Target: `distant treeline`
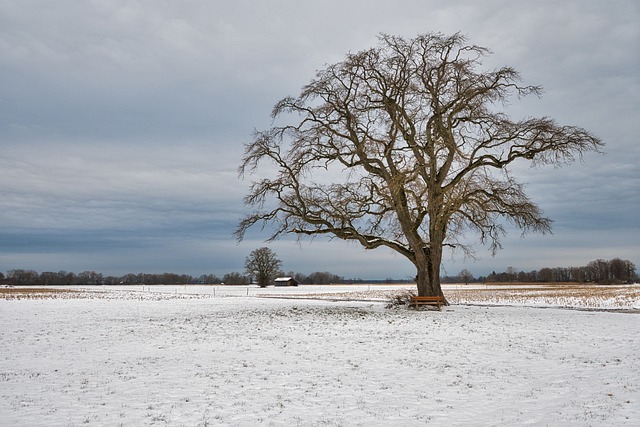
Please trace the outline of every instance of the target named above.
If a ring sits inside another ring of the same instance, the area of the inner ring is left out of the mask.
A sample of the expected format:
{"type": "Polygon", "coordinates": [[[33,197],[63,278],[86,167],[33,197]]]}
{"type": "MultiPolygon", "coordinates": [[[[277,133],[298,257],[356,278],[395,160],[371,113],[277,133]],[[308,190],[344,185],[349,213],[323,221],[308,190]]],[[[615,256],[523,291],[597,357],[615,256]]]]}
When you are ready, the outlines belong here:
{"type": "MultiPolygon", "coordinates": [[[[251,284],[251,277],[242,273],[234,272],[226,274],[220,278],[213,274],[203,275],[196,277],[184,274],[167,273],[157,274],[140,273],[135,275],[131,273],[121,276],[108,276],[92,271],[85,271],[78,274],[65,271],[39,273],[33,270],[19,269],[7,270],[6,275],[0,272],[0,284],[13,285],[117,285],[124,284],[128,285],[137,284],[153,285],[160,284],[213,284],[246,285],[251,284]]],[[[319,284],[342,283],[349,282],[342,277],[329,272],[315,272],[308,275],[293,272],[285,273],[281,272],[278,276],[286,276],[295,278],[300,284],[319,284]]]]}
{"type": "Polygon", "coordinates": [[[585,282],[604,284],[613,284],[632,283],[638,280],[635,264],[631,261],[618,258],[607,260],[599,259],[589,262],[586,266],[578,267],[566,267],[544,268],[527,272],[523,271],[519,271],[512,267],[508,267],[506,271],[499,273],[493,272],[486,277],[480,277],[476,281],[487,282],[585,282]]]}
{"type": "MultiPolygon", "coordinates": [[[[320,284],[345,283],[345,279],[341,276],[328,272],[315,272],[307,275],[290,271],[286,273],[280,272],[275,276],[284,277],[291,277],[301,284],[320,284]]],[[[216,280],[212,282],[201,282],[204,283],[223,283],[229,285],[247,285],[252,282],[252,278],[248,275],[237,272],[233,272],[224,275],[222,279],[218,279],[213,276],[216,280]]],[[[207,280],[211,280],[210,276],[207,276],[207,280]]]]}
{"type": "MultiPolygon", "coordinates": [[[[247,285],[252,282],[251,276],[238,272],[228,273],[221,277],[211,274],[196,277],[184,274],[167,273],[157,274],[140,273],[135,275],[131,273],[121,276],[105,276],[94,271],[85,271],[78,274],[64,271],[39,273],[33,270],[13,269],[4,274],[0,272],[0,284],[13,285],[115,285],[124,284],[128,285],[139,284],[151,285],[162,284],[210,284],[247,285]]],[[[638,280],[635,264],[628,260],[616,258],[610,260],[597,259],[582,267],[566,267],[544,268],[527,272],[508,267],[505,272],[493,272],[487,276],[474,277],[468,270],[462,270],[457,276],[444,276],[440,279],[443,283],[496,282],[587,282],[604,284],[631,283],[638,280]]],[[[347,284],[370,283],[389,284],[414,283],[409,279],[400,280],[389,278],[378,280],[348,279],[330,272],[315,272],[307,275],[290,271],[286,273],[280,271],[279,276],[293,277],[300,284],[327,284],[338,283],[347,284]]]]}

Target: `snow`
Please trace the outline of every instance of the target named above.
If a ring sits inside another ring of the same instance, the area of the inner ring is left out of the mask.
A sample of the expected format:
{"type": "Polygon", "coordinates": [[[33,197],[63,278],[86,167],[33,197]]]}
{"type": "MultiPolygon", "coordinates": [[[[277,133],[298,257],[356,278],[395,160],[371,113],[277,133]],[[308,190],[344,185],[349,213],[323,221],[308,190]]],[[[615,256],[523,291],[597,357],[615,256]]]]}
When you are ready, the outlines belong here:
{"type": "MultiPolygon", "coordinates": [[[[0,300],[0,426],[156,425],[161,426],[240,426],[475,425],[518,425],[633,426],[640,420],[640,318],[634,309],[623,312],[588,311],[526,306],[523,301],[511,306],[451,305],[440,312],[388,309],[374,297],[367,301],[343,301],[336,296],[355,291],[365,294],[385,293],[398,287],[306,287],[290,288],[168,287],[126,287],[91,289],[57,298],[0,300]],[[319,299],[291,299],[302,294],[313,294],[319,299]],[[289,299],[259,297],[267,294],[285,296],[289,299]]],[[[637,301],[623,308],[637,307],[637,301]]]]}

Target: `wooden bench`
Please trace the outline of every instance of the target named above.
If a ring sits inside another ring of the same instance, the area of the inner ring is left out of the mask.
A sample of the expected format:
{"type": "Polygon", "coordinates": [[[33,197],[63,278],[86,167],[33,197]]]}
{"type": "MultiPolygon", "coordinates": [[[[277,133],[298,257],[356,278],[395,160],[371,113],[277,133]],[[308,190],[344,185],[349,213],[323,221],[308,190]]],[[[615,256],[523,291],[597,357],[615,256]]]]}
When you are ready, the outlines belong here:
{"type": "Polygon", "coordinates": [[[441,310],[441,306],[445,305],[445,298],[441,296],[412,296],[408,307],[418,308],[420,306],[426,305],[437,306],[438,310],[441,310]]]}

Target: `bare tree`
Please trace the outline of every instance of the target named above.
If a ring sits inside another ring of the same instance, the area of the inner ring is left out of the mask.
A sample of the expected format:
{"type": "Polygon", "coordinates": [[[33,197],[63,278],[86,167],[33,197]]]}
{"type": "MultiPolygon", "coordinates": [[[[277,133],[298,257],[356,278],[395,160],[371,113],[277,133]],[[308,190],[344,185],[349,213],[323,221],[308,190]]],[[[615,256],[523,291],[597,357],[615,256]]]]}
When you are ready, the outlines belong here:
{"type": "Polygon", "coordinates": [[[233,273],[228,273],[224,275],[222,280],[225,285],[248,285],[250,282],[250,278],[238,272],[231,272],[233,273]]]}
{"type": "Polygon", "coordinates": [[[14,269],[7,271],[6,279],[8,284],[23,285],[29,285],[38,284],[39,280],[39,275],[36,271],[32,270],[18,269],[14,269]]]}
{"type": "Polygon", "coordinates": [[[619,282],[628,283],[632,282],[635,277],[635,265],[631,261],[627,260],[623,260],[619,258],[615,258],[611,260],[610,259],[609,264],[610,277],[614,282],[621,283],[619,282]]]}
{"type": "Polygon", "coordinates": [[[591,261],[587,264],[587,268],[590,274],[590,279],[601,284],[608,284],[610,280],[609,269],[609,262],[603,259],[596,259],[598,260],[591,261]]]}
{"type": "Polygon", "coordinates": [[[262,247],[251,252],[251,254],[246,258],[245,267],[248,275],[252,276],[256,281],[260,287],[265,287],[269,285],[278,273],[282,263],[277,257],[275,253],[270,249],[266,247],[262,247]]]}
{"type": "Polygon", "coordinates": [[[94,271],[83,271],[77,275],[77,279],[78,284],[90,285],[94,285],[101,284],[103,280],[103,275],[94,271]]]}
{"type": "Polygon", "coordinates": [[[462,269],[458,275],[458,276],[462,282],[463,281],[467,286],[472,279],[473,281],[473,276],[471,272],[467,269],[462,269]]]}
{"type": "Polygon", "coordinates": [[[549,233],[551,222],[526,195],[522,186],[510,175],[508,167],[516,161],[528,161],[535,165],[568,163],[588,151],[597,151],[602,142],[583,128],[559,125],[550,118],[510,119],[502,109],[512,96],[540,95],[541,87],[520,84],[520,74],[509,66],[490,71],[481,71],[481,58],[490,53],[486,48],[468,44],[464,35],[425,34],[412,39],[381,35],[378,47],[348,55],[345,60],[322,69],[297,97],[285,97],[273,109],[274,127],[256,134],[246,149],[239,173],[254,173],[263,159],[276,166],[275,176],[254,182],[244,202],[257,209],[241,221],[236,231],[237,239],[242,239],[247,229],[257,223],[274,225],[270,240],[286,233],[296,233],[298,237],[325,235],[358,242],[366,249],[385,247],[398,252],[415,265],[418,295],[441,295],[440,272],[444,247],[457,247],[467,253],[471,249],[460,242],[461,233],[470,230],[479,233],[480,241],[489,245],[493,252],[501,248],[505,219],[525,232],[549,233]],[[283,125],[277,125],[276,119],[286,119],[283,125]]]}
{"type": "Polygon", "coordinates": [[[323,272],[314,272],[308,275],[309,282],[313,284],[325,284],[340,283],[344,281],[344,278],[338,275],[334,274],[330,272],[325,271],[323,272]]]}
{"type": "Polygon", "coordinates": [[[198,281],[204,284],[219,284],[222,280],[215,275],[214,274],[210,274],[206,275],[204,274],[199,277],[198,281]]]}

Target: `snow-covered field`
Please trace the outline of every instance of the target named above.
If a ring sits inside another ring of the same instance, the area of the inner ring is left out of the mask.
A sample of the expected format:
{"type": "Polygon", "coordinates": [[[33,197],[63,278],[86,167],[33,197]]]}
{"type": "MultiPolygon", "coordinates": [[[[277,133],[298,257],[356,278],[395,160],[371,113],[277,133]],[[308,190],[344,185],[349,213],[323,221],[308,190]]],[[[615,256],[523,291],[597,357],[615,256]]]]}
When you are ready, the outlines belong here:
{"type": "MultiPolygon", "coordinates": [[[[628,312],[581,311],[527,306],[524,299],[512,306],[453,305],[440,312],[385,308],[384,302],[374,302],[379,295],[395,289],[363,286],[271,289],[215,287],[110,288],[40,299],[0,299],[0,426],[143,426],[237,426],[442,425],[637,426],[640,418],[640,325],[637,299],[624,307],[628,312]],[[309,293],[325,295],[328,299],[273,299],[257,295],[276,294],[292,297],[309,293]],[[372,297],[340,302],[351,292],[372,297]]],[[[465,301],[450,288],[451,301],[474,303],[468,294],[465,301]]],[[[610,302],[603,308],[620,308],[610,302]]]]}

